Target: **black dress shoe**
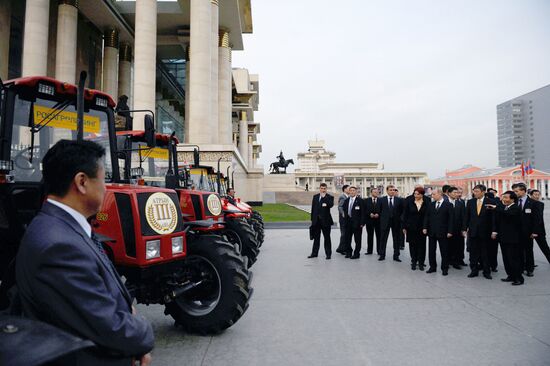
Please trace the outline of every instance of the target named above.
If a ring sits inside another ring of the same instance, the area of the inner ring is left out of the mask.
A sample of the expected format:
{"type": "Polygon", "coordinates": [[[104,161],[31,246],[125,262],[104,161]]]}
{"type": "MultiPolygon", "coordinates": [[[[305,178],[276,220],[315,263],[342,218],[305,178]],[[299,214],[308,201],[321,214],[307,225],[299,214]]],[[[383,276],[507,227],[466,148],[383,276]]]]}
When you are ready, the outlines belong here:
{"type": "Polygon", "coordinates": [[[516,280],[513,282],[512,281],[512,285],[516,286],[519,285],[523,285],[524,283],[524,281],[516,280]]]}
{"type": "Polygon", "coordinates": [[[463,261],[459,263],[459,265],[464,266],[469,266],[463,261]]]}
{"type": "Polygon", "coordinates": [[[436,269],[434,268],[430,268],[425,272],[428,273],[435,273],[436,271],[436,269]]]}
{"type": "Polygon", "coordinates": [[[498,270],[497,268],[492,268],[491,271],[495,273],[499,271],[498,270]]]}
{"type": "Polygon", "coordinates": [[[419,270],[422,271],[426,268],[425,267],[424,265],[418,265],[419,270]]]}
{"type": "Polygon", "coordinates": [[[379,261],[384,261],[385,259],[385,257],[384,256],[380,256],[378,260],[379,261]]]}
{"type": "Polygon", "coordinates": [[[331,257],[329,254],[327,257],[326,255],[326,260],[330,260],[331,258],[331,257]]]}
{"type": "Polygon", "coordinates": [[[514,282],[514,280],[512,278],[508,277],[506,278],[502,278],[501,281],[504,282],[514,282]]]}
{"type": "Polygon", "coordinates": [[[533,271],[527,271],[526,276],[531,277],[533,277],[534,276],[533,271]]]}
{"type": "Polygon", "coordinates": [[[412,271],[416,270],[416,264],[412,264],[411,266],[411,270],[414,270],[412,271]]]}
{"type": "Polygon", "coordinates": [[[455,263],[452,267],[455,269],[461,270],[462,268],[460,265],[456,264],[455,263]]]}
{"type": "Polygon", "coordinates": [[[492,277],[489,273],[484,273],[483,276],[484,278],[489,279],[490,279],[491,281],[492,277]]]}
{"type": "Polygon", "coordinates": [[[473,271],[466,277],[473,278],[478,276],[478,272],[473,271]]]}
{"type": "Polygon", "coordinates": [[[318,255],[314,255],[312,254],[307,257],[308,258],[314,258],[318,257],[318,255]]]}
{"type": "Polygon", "coordinates": [[[351,256],[351,259],[359,259],[360,257],[360,255],[359,254],[355,254],[351,256]]]}
{"type": "Polygon", "coordinates": [[[337,248],[336,253],[342,254],[346,254],[345,253],[343,250],[338,249],[337,248]]]}
{"type": "Polygon", "coordinates": [[[393,260],[397,262],[402,262],[398,257],[394,257],[393,260]]]}
{"type": "Polygon", "coordinates": [[[442,274],[443,276],[447,276],[448,274],[448,270],[442,270],[442,274]]]}
{"type": "Polygon", "coordinates": [[[374,253],[370,252],[367,252],[363,254],[367,255],[371,255],[374,253]]]}
{"type": "Polygon", "coordinates": [[[345,256],[345,258],[351,258],[351,254],[350,253],[346,253],[345,256]]]}

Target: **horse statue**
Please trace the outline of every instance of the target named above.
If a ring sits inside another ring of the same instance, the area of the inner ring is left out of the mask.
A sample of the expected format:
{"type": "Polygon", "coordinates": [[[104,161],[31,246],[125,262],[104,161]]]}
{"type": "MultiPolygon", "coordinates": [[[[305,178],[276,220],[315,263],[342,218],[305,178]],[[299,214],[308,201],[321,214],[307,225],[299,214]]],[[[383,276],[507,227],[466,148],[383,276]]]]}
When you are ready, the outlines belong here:
{"type": "Polygon", "coordinates": [[[270,166],[269,173],[272,174],[286,174],[286,168],[291,164],[295,165],[293,159],[289,159],[287,160],[285,159],[282,150],[279,155],[276,157],[278,161],[271,163],[270,166]],[[281,171],[280,168],[285,169],[281,171]]]}

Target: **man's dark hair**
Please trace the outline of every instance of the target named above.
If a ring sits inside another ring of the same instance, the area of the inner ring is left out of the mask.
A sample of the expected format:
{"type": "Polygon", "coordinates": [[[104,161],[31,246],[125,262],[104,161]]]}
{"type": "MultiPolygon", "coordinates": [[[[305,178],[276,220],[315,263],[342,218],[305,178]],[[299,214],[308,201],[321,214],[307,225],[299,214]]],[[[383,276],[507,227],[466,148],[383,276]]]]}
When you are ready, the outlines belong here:
{"type": "Polygon", "coordinates": [[[523,191],[527,191],[527,188],[525,184],[523,183],[516,183],[512,185],[512,189],[518,188],[518,189],[523,191]]]}
{"type": "Polygon", "coordinates": [[[482,192],[486,192],[487,189],[485,185],[481,184],[479,184],[473,187],[475,188],[472,189],[478,189],[482,191],[482,192]]]}
{"type": "Polygon", "coordinates": [[[85,140],[81,141],[60,140],[48,150],[42,161],[43,171],[43,177],[47,193],[62,196],[66,195],[73,180],[76,174],[81,172],[92,178],[97,177],[100,160],[105,156],[105,149],[100,145],[94,142],[85,140]]]}
{"type": "Polygon", "coordinates": [[[350,185],[346,184],[342,186],[342,191],[344,192],[349,186],[350,185]]]}
{"type": "Polygon", "coordinates": [[[515,192],[510,190],[505,192],[501,195],[509,195],[511,199],[515,202],[517,201],[517,196],[515,192]]]}
{"type": "Polygon", "coordinates": [[[539,194],[540,192],[540,190],[536,189],[532,189],[530,192],[530,194],[533,194],[538,192],[539,194]]]}
{"type": "Polygon", "coordinates": [[[458,190],[458,188],[454,186],[449,186],[448,191],[447,189],[447,193],[451,193],[458,190]]]}
{"type": "Polygon", "coordinates": [[[327,187],[327,184],[326,183],[322,183],[321,182],[320,187],[327,187]]]}
{"type": "Polygon", "coordinates": [[[232,187],[230,187],[227,191],[228,193],[232,191],[234,191],[236,190],[232,187]]]}
{"type": "Polygon", "coordinates": [[[449,189],[452,187],[449,185],[443,185],[442,188],[443,193],[445,193],[445,194],[449,192],[449,189]]]}

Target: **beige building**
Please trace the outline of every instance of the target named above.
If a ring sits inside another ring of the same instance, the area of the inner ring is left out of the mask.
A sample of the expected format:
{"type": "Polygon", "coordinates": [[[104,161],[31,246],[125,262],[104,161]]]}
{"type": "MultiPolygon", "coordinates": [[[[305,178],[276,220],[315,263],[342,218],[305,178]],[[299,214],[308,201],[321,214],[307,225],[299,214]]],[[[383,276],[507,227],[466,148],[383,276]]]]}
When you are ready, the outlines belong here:
{"type": "MultiPolygon", "coordinates": [[[[242,197],[248,201],[261,201],[262,169],[256,162],[262,148],[256,140],[260,129],[253,116],[258,107],[259,76],[249,74],[247,70],[232,68],[231,52],[244,50],[243,35],[252,33],[253,29],[250,0],[189,0],[167,1],[145,0],[128,1],[104,0],[0,0],[0,77],[4,80],[23,76],[44,75],[74,84],[80,71],[85,70],[88,74],[87,87],[106,91],[116,100],[122,95],[128,96],[130,109],[154,110],[157,131],[165,133],[175,132],[182,143],[180,157],[183,161],[194,144],[200,147],[202,163],[217,167],[219,160],[224,172],[229,170],[242,197]]],[[[135,114],[133,129],[143,130],[143,115],[135,114]]]]}
{"type": "Polygon", "coordinates": [[[295,184],[299,190],[305,190],[306,186],[311,190],[316,190],[320,183],[325,182],[328,186],[329,190],[336,193],[340,191],[342,186],[346,184],[357,186],[361,195],[365,197],[370,194],[371,187],[385,187],[389,184],[395,185],[402,196],[408,195],[413,191],[416,184],[428,184],[427,174],[423,172],[389,172],[384,170],[384,165],[380,163],[342,163],[336,162],[336,153],[326,150],[324,140],[310,140],[308,151],[297,154],[297,167],[294,172],[295,184]]]}

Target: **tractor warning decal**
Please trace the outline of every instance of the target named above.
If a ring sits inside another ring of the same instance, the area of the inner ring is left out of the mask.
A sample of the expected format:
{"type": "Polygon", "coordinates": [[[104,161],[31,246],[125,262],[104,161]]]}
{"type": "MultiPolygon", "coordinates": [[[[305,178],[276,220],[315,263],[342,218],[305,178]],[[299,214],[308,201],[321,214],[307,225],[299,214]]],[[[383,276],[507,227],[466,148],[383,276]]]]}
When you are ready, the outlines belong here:
{"type": "MultiPolygon", "coordinates": [[[[77,129],[77,113],[68,111],[55,112],[53,109],[35,104],[33,108],[34,118],[35,123],[39,125],[44,124],[48,121],[47,126],[54,128],[61,128],[76,131],[77,129]],[[50,119],[51,116],[55,116],[51,120],[50,119]]],[[[100,133],[100,117],[84,114],[84,132],[89,133],[100,133]]]]}
{"type": "Polygon", "coordinates": [[[151,195],[147,200],[145,207],[146,220],[152,229],[159,234],[168,234],[173,232],[176,228],[178,222],[177,215],[177,210],[175,205],[171,198],[165,193],[158,192],[151,195]]]}
{"type": "Polygon", "coordinates": [[[222,210],[221,208],[221,204],[220,200],[217,195],[211,193],[208,197],[207,201],[207,205],[210,212],[215,216],[216,216],[220,215],[222,210]]]}

